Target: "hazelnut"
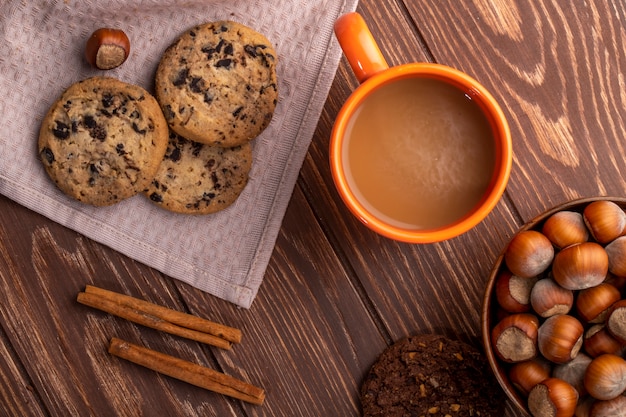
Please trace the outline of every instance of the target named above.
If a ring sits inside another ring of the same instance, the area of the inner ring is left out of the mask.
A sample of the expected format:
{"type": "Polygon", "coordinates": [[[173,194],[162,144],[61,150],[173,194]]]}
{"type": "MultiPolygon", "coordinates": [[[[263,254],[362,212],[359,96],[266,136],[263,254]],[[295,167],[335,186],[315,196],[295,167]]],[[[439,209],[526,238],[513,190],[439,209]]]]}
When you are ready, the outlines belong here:
{"type": "Polygon", "coordinates": [[[85,49],[85,58],[94,67],[102,70],[106,70],[116,68],[125,62],[130,52],[130,42],[128,37],[122,30],[110,28],[100,28],[93,32],[87,41],[85,49]]]}
{"type": "Polygon", "coordinates": [[[626,360],[616,355],[610,354],[605,354],[593,359],[587,368],[584,379],[584,384],[587,391],[594,398],[600,400],[609,400],[615,398],[623,393],[626,389],[626,360]]]}
{"type": "Polygon", "coordinates": [[[496,298],[500,307],[502,307],[505,311],[513,313],[520,313],[530,311],[530,295],[531,291],[538,278],[525,278],[514,275],[509,270],[503,270],[498,276],[495,288],[496,294],[496,298]]]}
{"type": "Polygon", "coordinates": [[[576,302],[576,309],[578,317],[584,321],[590,323],[599,323],[604,321],[610,307],[616,302],[620,300],[621,295],[618,289],[612,285],[607,283],[601,283],[599,285],[582,290],[578,294],[576,302]]]}
{"type": "Polygon", "coordinates": [[[576,243],[581,243],[587,241],[589,237],[589,232],[585,224],[581,213],[570,211],[560,211],[550,216],[545,222],[542,228],[542,232],[557,248],[561,249],[576,243]]]}
{"type": "Polygon", "coordinates": [[[557,365],[554,368],[552,376],[564,380],[574,387],[578,392],[580,396],[586,395],[586,390],[584,386],[584,378],[588,365],[593,361],[591,357],[583,353],[579,353],[574,359],[566,363],[557,365]]]}
{"type": "Polygon", "coordinates": [[[606,322],[607,328],[610,334],[622,344],[626,346],[626,298],[617,302],[611,306],[609,313],[608,313],[606,322]]]}
{"type": "Polygon", "coordinates": [[[576,357],[582,346],[584,329],[582,325],[575,317],[568,315],[557,315],[548,318],[538,329],[538,348],[540,353],[547,359],[558,364],[567,362],[576,357]]]}
{"type": "Polygon", "coordinates": [[[552,377],[545,380],[535,386],[531,391],[528,397],[528,408],[533,416],[549,416],[558,417],[573,416],[575,411],[579,396],[575,388],[568,383],[560,379],[552,377]]]}
{"type": "Polygon", "coordinates": [[[604,323],[600,324],[596,324],[587,329],[584,336],[583,347],[586,353],[592,357],[596,357],[606,353],[617,354],[623,349],[622,344],[609,333],[604,323]]]}
{"type": "Polygon", "coordinates": [[[524,361],[532,359],[537,356],[537,334],[539,326],[539,320],[535,315],[527,313],[519,313],[504,317],[492,330],[491,338],[494,351],[499,358],[505,362],[512,363],[524,361]]]}
{"type": "Polygon", "coordinates": [[[550,265],[554,257],[554,247],[548,238],[540,232],[532,230],[527,230],[519,233],[513,237],[505,251],[504,258],[506,264],[511,272],[517,276],[529,278],[537,276],[546,270],[550,265]]]}
{"type": "Polygon", "coordinates": [[[559,314],[568,314],[574,303],[574,294],[572,290],[565,289],[556,283],[553,279],[546,278],[538,281],[532,288],[530,296],[530,302],[533,309],[539,315],[544,318],[559,314]]]}
{"type": "Polygon", "coordinates": [[[612,274],[623,277],[626,276],[626,236],[620,236],[605,246],[609,261],[609,270],[612,274]]]}
{"type": "Polygon", "coordinates": [[[583,218],[591,234],[598,243],[605,244],[613,240],[622,235],[626,226],[626,215],[622,209],[615,203],[607,200],[599,200],[591,203],[586,206],[583,212],[583,218]]]}
{"type": "Polygon", "coordinates": [[[509,378],[512,384],[525,396],[527,396],[533,387],[537,384],[550,377],[551,369],[551,364],[543,358],[538,357],[530,360],[513,364],[509,371],[509,378]]]}
{"type": "Polygon", "coordinates": [[[608,256],[604,248],[596,242],[585,242],[566,247],[555,256],[552,266],[552,272],[554,280],[564,288],[572,290],[580,290],[598,285],[603,282],[607,275],[608,271],[608,256]]]}
{"type": "Polygon", "coordinates": [[[589,417],[622,417],[626,416],[626,396],[622,395],[610,400],[603,400],[595,401],[591,406],[589,414],[589,417]]]}

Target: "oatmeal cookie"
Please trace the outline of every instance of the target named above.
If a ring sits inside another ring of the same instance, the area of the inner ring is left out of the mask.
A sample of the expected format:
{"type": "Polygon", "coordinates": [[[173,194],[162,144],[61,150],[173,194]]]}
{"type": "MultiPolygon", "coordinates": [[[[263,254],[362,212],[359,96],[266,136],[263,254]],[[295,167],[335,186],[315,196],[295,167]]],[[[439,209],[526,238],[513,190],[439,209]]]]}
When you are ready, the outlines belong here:
{"type": "Polygon", "coordinates": [[[146,196],[154,203],[170,211],[188,214],[210,214],[224,209],[232,204],[239,196],[247,184],[252,162],[252,151],[249,143],[230,148],[204,144],[186,139],[171,131],[168,147],[164,158],[155,177],[145,192],[146,196]]]}
{"type": "Polygon", "coordinates": [[[256,138],[268,125],[273,115],[277,101],[276,52],[266,37],[250,28],[232,21],[218,21],[197,26],[182,34],[163,54],[156,72],[156,95],[171,129],[185,138],[203,143],[227,147],[237,146],[256,138]]]}
{"type": "Polygon", "coordinates": [[[84,203],[99,206],[111,205],[143,191],[154,177],[167,147],[168,137],[167,123],[155,98],[142,88],[108,77],[94,77],[76,83],[67,88],[49,110],[40,127],[38,143],[38,155],[49,176],[64,193],[84,203]]]}

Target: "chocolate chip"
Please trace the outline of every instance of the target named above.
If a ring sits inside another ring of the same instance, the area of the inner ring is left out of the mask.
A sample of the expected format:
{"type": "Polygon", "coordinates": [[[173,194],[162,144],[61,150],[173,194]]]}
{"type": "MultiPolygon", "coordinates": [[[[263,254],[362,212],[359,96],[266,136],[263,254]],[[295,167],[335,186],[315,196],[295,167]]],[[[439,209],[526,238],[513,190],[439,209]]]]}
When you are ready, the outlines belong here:
{"type": "Polygon", "coordinates": [[[192,92],[197,93],[202,93],[205,87],[203,78],[201,77],[193,77],[189,84],[189,86],[192,92]]]}
{"type": "Polygon", "coordinates": [[[211,178],[213,182],[214,186],[214,188],[218,190],[221,189],[221,184],[218,182],[219,180],[215,172],[214,171],[211,175],[211,178]]]}
{"type": "Polygon", "coordinates": [[[234,51],[233,45],[230,43],[226,44],[226,45],[224,49],[224,54],[229,55],[233,55],[234,51]]]}
{"type": "Polygon", "coordinates": [[[68,138],[70,134],[70,130],[69,132],[70,127],[65,123],[60,121],[56,121],[56,127],[52,129],[52,132],[55,137],[59,139],[63,139],[63,140],[68,138]]]}
{"type": "Polygon", "coordinates": [[[211,59],[213,55],[216,51],[215,48],[207,46],[204,47],[200,50],[207,55],[207,59],[211,59]]]}
{"type": "Polygon", "coordinates": [[[169,120],[173,119],[175,116],[175,114],[170,105],[169,104],[165,106],[164,111],[164,116],[169,120]]]}
{"type": "Polygon", "coordinates": [[[241,106],[237,108],[232,114],[235,118],[237,118],[243,109],[243,106],[241,106]]]}
{"type": "Polygon", "coordinates": [[[245,45],[244,47],[244,51],[248,54],[254,58],[256,58],[258,55],[255,47],[251,45],[245,45]]]}
{"type": "Polygon", "coordinates": [[[194,38],[196,35],[195,31],[190,31],[189,33],[190,37],[194,38]]]}
{"type": "Polygon", "coordinates": [[[207,92],[204,93],[204,99],[203,101],[208,104],[210,104],[212,103],[214,98],[212,94],[207,91],[207,92]]]}
{"type": "Polygon", "coordinates": [[[97,123],[93,116],[89,115],[85,115],[83,119],[84,125],[89,129],[94,129],[97,125],[97,123]]]}
{"type": "Polygon", "coordinates": [[[105,140],[107,136],[107,132],[104,126],[96,124],[94,126],[89,128],[89,132],[90,136],[91,137],[100,141],[104,141],[105,140]]]}
{"type": "Polygon", "coordinates": [[[137,133],[142,134],[140,135],[145,135],[147,131],[146,129],[140,129],[137,123],[133,122],[132,125],[132,129],[137,133]]]}
{"type": "Polygon", "coordinates": [[[97,128],[93,130],[90,134],[90,136],[102,142],[106,139],[107,135],[107,133],[104,127],[102,126],[98,126],[97,128]]]}
{"type": "Polygon", "coordinates": [[[149,197],[151,201],[158,203],[162,203],[163,201],[163,197],[159,194],[155,192],[153,192],[149,197]]]}
{"type": "Polygon", "coordinates": [[[54,154],[53,154],[52,150],[47,147],[44,147],[40,152],[41,157],[49,164],[52,164],[55,160],[54,154]]]}
{"type": "Polygon", "coordinates": [[[122,143],[118,143],[116,146],[116,151],[119,156],[122,156],[126,154],[126,152],[124,149],[124,144],[122,143]]]}
{"type": "Polygon", "coordinates": [[[215,48],[216,52],[221,53],[222,47],[224,46],[225,42],[223,39],[221,39],[218,44],[215,48]]]}
{"type": "Polygon", "coordinates": [[[192,155],[195,157],[197,157],[202,149],[204,144],[196,142],[192,142],[192,155]]]}
{"type": "Polygon", "coordinates": [[[173,85],[179,87],[184,85],[189,74],[189,69],[187,68],[183,68],[183,69],[179,71],[176,78],[173,82],[173,85]]]}
{"type": "Polygon", "coordinates": [[[232,63],[232,59],[227,58],[225,59],[218,60],[215,66],[219,68],[224,67],[228,68],[229,67],[230,67],[232,63]]]}
{"type": "Polygon", "coordinates": [[[102,98],[102,105],[106,108],[111,107],[109,106],[113,105],[114,99],[113,95],[106,93],[108,94],[104,94],[102,98]]]}
{"type": "Polygon", "coordinates": [[[180,160],[181,158],[181,152],[180,148],[176,146],[166,157],[168,159],[174,162],[176,162],[180,160]]]}

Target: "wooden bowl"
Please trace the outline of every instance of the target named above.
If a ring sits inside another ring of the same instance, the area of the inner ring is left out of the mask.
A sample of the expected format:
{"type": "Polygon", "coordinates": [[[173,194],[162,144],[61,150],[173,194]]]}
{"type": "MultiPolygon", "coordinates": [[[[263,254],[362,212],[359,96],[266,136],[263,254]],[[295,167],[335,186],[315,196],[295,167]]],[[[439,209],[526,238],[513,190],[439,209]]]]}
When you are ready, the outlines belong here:
{"type": "MultiPolygon", "coordinates": [[[[511,365],[503,362],[497,358],[493,350],[491,342],[491,331],[496,323],[497,303],[495,296],[495,284],[496,278],[501,271],[505,269],[504,258],[505,247],[499,255],[491,272],[484,293],[481,317],[481,324],[482,340],[488,361],[498,381],[508,398],[521,410],[529,417],[530,413],[526,404],[526,399],[511,383],[508,377],[508,371],[511,365]]],[[[600,200],[605,200],[612,201],[619,205],[621,208],[626,210],[626,198],[608,197],[596,197],[575,200],[558,206],[541,214],[530,221],[520,228],[517,233],[528,230],[535,230],[540,231],[546,219],[556,212],[567,210],[582,213],[584,209],[589,203],[600,200]]]]}

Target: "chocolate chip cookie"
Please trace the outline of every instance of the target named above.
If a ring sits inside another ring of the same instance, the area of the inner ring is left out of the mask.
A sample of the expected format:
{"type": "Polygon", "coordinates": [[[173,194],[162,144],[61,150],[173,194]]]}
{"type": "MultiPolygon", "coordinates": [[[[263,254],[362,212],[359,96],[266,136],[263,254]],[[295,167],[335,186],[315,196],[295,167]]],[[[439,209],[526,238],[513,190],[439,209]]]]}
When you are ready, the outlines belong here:
{"type": "Polygon", "coordinates": [[[370,370],[361,387],[361,399],[364,417],[444,416],[465,417],[473,416],[490,417],[499,417],[504,414],[505,397],[482,354],[470,345],[438,335],[419,335],[406,338],[396,343],[384,351],[370,370]]]}
{"type": "Polygon", "coordinates": [[[203,143],[227,147],[238,146],[255,138],[269,125],[277,103],[276,51],[266,37],[250,28],[232,21],[218,21],[197,26],[182,34],[163,54],[156,72],[156,97],[172,130],[188,139],[203,143]]]}
{"type": "Polygon", "coordinates": [[[167,147],[168,137],[167,123],[155,98],[142,88],[109,77],[94,77],[72,84],[50,108],[40,127],[38,146],[38,155],[49,176],[64,193],[82,202],[97,206],[111,205],[143,191],[154,177],[167,147]]]}
{"type": "Polygon", "coordinates": [[[251,144],[247,143],[239,146],[228,148],[191,141],[171,132],[169,142],[165,156],[155,177],[145,192],[146,196],[154,203],[170,211],[188,214],[210,214],[224,209],[232,204],[238,197],[246,186],[252,162],[251,144]]]}

